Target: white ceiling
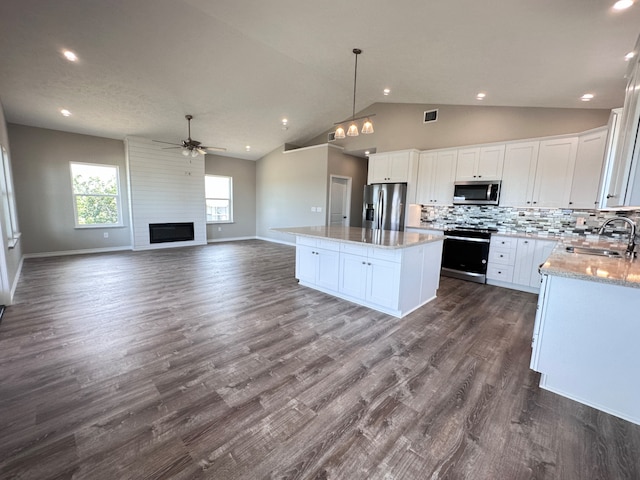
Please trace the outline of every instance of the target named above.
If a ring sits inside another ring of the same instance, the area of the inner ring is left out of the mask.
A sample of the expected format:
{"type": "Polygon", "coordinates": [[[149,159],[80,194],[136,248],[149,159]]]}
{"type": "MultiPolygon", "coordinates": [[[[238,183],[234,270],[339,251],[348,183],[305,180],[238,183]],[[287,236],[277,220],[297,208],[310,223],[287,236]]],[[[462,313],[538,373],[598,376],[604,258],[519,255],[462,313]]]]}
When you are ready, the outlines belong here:
{"type": "Polygon", "coordinates": [[[119,139],[129,135],[175,142],[186,137],[185,114],[193,114],[192,137],[208,145],[226,147],[228,156],[257,159],[286,142],[297,143],[313,138],[352,113],[354,47],[364,50],[358,61],[357,111],[377,102],[440,104],[477,104],[476,93],[486,91],[485,105],[584,108],[612,108],[622,105],[627,64],[623,56],[633,48],[640,29],[640,3],[623,12],[612,11],[613,0],[372,0],[364,1],[245,0],[1,0],[0,5],[0,95],[8,122],[119,139]],[[73,65],[60,56],[63,49],[75,50],[81,60],[73,65]],[[588,103],[578,100],[583,93],[595,93],[595,99],[588,103]],[[67,108],[74,114],[67,118],[60,116],[59,109],[67,108]],[[282,130],[281,118],[289,119],[289,130],[282,130]],[[389,97],[381,94],[384,87],[393,89],[389,97]]]}

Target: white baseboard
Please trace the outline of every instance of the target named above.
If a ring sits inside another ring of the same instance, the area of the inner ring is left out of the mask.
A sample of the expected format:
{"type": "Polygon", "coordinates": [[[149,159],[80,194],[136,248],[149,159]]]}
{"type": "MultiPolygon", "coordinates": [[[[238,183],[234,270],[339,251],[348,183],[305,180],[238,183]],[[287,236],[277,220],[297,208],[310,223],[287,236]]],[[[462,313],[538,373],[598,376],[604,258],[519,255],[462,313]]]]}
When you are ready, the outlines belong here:
{"type": "Polygon", "coordinates": [[[89,249],[75,250],[52,252],[32,253],[24,254],[22,259],[33,258],[54,257],[58,256],[77,255],[85,254],[104,253],[120,251],[129,251],[133,250],[131,246],[124,246],[122,247],[115,247],[97,248],[89,249]]]}
{"type": "Polygon", "coordinates": [[[254,240],[259,238],[255,236],[248,236],[246,237],[221,238],[209,239],[208,238],[207,243],[217,243],[224,242],[237,241],[254,240]]]}
{"type": "Polygon", "coordinates": [[[263,237],[257,236],[259,237],[255,237],[256,239],[270,242],[275,243],[277,243],[291,246],[295,246],[295,243],[291,242],[288,242],[280,240],[267,237],[263,237]]]}
{"type": "Polygon", "coordinates": [[[17,286],[18,285],[25,257],[25,255],[22,255],[15,275],[13,281],[10,292],[10,304],[13,304],[13,300],[17,286]]]}

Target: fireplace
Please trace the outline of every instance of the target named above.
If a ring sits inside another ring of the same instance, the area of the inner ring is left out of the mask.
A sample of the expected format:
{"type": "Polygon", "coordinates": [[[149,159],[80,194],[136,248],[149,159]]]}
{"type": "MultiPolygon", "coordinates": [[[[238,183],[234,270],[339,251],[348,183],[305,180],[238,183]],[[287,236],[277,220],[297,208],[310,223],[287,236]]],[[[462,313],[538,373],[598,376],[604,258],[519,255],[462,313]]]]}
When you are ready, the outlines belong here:
{"type": "Polygon", "coordinates": [[[149,224],[150,244],[169,242],[190,241],[194,240],[194,222],[186,222],[184,223],[161,223],[149,224]]]}

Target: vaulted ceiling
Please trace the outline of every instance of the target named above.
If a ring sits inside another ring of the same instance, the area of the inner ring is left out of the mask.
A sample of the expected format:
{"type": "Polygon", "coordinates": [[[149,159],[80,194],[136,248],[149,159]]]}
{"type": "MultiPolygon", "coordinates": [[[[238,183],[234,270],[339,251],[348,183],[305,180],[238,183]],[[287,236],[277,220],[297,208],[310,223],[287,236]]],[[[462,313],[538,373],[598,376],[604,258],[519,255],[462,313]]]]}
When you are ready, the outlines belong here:
{"type": "Polygon", "coordinates": [[[193,114],[192,137],[208,145],[227,147],[227,155],[255,160],[286,142],[298,143],[315,136],[351,114],[355,47],[363,49],[358,61],[357,111],[377,102],[476,105],[476,93],[485,92],[484,105],[583,108],[612,108],[622,105],[627,64],[623,56],[633,49],[640,30],[640,3],[621,13],[612,10],[613,0],[457,0],[341,1],[261,0],[1,0],[0,5],[0,95],[8,122],[113,138],[130,135],[175,142],[186,137],[185,114],[193,114]],[[74,51],[80,59],[72,64],[61,55],[64,48],[74,51]],[[590,103],[579,100],[585,92],[596,95],[590,103]],[[63,107],[73,114],[67,118],[59,114],[63,107]],[[288,118],[288,129],[282,129],[281,119],[288,118]],[[391,95],[383,96],[383,88],[391,88],[391,95]]]}

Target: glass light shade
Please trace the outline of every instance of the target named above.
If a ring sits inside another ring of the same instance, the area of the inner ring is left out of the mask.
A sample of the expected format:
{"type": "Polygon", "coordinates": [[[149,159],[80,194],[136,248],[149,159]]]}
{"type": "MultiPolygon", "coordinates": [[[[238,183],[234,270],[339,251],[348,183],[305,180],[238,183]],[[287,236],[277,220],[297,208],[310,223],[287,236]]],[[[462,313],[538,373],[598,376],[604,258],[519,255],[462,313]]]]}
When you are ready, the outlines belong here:
{"type": "Polygon", "coordinates": [[[198,151],[196,149],[192,149],[194,150],[191,150],[191,157],[195,157],[194,158],[198,156],[198,151]]]}
{"type": "Polygon", "coordinates": [[[183,149],[181,153],[182,153],[182,155],[186,157],[187,156],[189,156],[189,150],[187,149],[183,149]]]}
{"type": "Polygon", "coordinates": [[[361,130],[361,133],[364,134],[369,134],[374,133],[374,131],[372,123],[369,119],[366,119],[361,130]]]}
{"type": "Polygon", "coordinates": [[[337,139],[341,139],[345,138],[345,131],[343,127],[341,126],[339,126],[335,131],[335,138],[337,139]]]}
{"type": "Polygon", "coordinates": [[[348,136],[354,137],[352,136],[358,136],[359,134],[357,126],[355,123],[352,123],[349,127],[346,134],[348,136]]]}

